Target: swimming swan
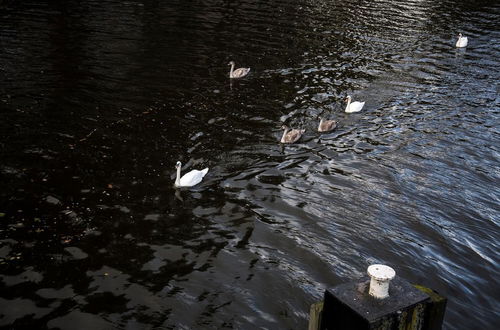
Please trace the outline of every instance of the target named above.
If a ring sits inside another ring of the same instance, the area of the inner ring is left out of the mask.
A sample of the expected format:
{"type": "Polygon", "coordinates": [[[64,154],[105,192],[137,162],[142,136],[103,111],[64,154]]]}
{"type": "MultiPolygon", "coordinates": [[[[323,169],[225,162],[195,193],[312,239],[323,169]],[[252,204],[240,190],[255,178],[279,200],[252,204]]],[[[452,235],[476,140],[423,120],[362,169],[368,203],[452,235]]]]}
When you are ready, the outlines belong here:
{"type": "Polygon", "coordinates": [[[196,185],[201,182],[203,178],[207,173],[209,169],[207,168],[204,169],[200,171],[201,170],[193,170],[180,177],[181,171],[181,165],[182,165],[180,161],[178,161],[175,166],[177,170],[177,174],[175,183],[175,187],[190,187],[196,185]]]}
{"type": "Polygon", "coordinates": [[[318,126],[318,132],[328,132],[336,128],[337,124],[338,123],[334,120],[325,120],[324,118],[320,118],[320,122],[318,126]]]}
{"type": "Polygon", "coordinates": [[[280,141],[282,143],[293,143],[299,140],[302,135],[305,131],[305,129],[291,129],[283,124],[282,128],[284,131],[283,135],[280,141]]]}
{"type": "Polygon", "coordinates": [[[235,62],[233,61],[231,61],[227,64],[231,66],[230,72],[229,75],[230,78],[241,78],[245,76],[249,73],[250,69],[251,68],[239,68],[235,70],[234,71],[235,62]]]}
{"type": "Polygon", "coordinates": [[[352,102],[351,104],[351,96],[347,96],[346,101],[347,101],[347,105],[345,109],[345,112],[348,113],[359,112],[363,107],[365,103],[366,102],[352,102]]]}
{"type": "Polygon", "coordinates": [[[459,33],[457,42],[456,43],[456,47],[461,48],[466,47],[468,42],[468,38],[462,36],[462,33],[459,33]]]}

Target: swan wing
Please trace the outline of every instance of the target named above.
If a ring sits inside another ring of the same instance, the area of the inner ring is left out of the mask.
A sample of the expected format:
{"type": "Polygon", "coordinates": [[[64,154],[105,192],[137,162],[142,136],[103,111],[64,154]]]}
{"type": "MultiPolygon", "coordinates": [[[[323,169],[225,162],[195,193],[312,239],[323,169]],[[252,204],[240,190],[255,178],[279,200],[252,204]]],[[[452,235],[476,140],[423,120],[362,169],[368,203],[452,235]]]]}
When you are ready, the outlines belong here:
{"type": "Polygon", "coordinates": [[[306,130],[294,129],[287,134],[286,138],[286,142],[289,143],[293,143],[299,140],[302,135],[305,131],[306,130]]]}
{"type": "Polygon", "coordinates": [[[288,141],[292,143],[297,141],[300,137],[301,134],[300,133],[298,130],[295,129],[291,131],[288,136],[288,141]]]}
{"type": "Polygon", "coordinates": [[[336,126],[336,121],[334,120],[325,120],[327,121],[322,121],[319,126],[318,129],[319,132],[327,132],[333,130],[336,126]]]}
{"type": "Polygon", "coordinates": [[[468,38],[466,37],[461,37],[457,40],[456,45],[456,47],[466,47],[468,42],[468,38]]]}
{"type": "Polygon", "coordinates": [[[355,101],[357,102],[352,102],[349,107],[344,111],[348,113],[358,112],[362,109],[365,103],[366,102],[359,102],[355,101]]]}
{"type": "Polygon", "coordinates": [[[180,182],[180,186],[189,187],[189,186],[193,186],[201,182],[203,178],[207,173],[209,169],[207,168],[206,168],[202,170],[193,170],[187,173],[181,177],[180,182]]]}
{"type": "Polygon", "coordinates": [[[249,73],[250,69],[251,68],[239,68],[235,70],[234,69],[232,76],[232,78],[240,78],[245,76],[249,73]]]}

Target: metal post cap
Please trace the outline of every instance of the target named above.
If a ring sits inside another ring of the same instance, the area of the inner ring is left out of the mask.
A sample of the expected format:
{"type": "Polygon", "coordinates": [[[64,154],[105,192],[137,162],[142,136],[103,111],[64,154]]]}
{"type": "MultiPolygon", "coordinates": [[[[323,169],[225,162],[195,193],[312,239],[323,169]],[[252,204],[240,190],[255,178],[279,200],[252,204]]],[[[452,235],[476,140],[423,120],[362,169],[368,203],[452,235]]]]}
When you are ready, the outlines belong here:
{"type": "Polygon", "coordinates": [[[395,276],[396,273],[395,273],[394,269],[388,266],[380,264],[375,264],[369,266],[367,271],[370,277],[376,279],[374,280],[383,281],[388,281],[392,280],[395,276]]]}

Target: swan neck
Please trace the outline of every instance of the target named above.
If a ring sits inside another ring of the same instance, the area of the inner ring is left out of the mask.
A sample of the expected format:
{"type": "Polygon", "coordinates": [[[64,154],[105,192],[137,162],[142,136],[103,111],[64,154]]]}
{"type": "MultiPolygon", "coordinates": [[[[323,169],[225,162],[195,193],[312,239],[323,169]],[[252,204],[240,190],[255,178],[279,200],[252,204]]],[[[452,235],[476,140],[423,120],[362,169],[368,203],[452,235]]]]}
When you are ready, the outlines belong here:
{"type": "Polygon", "coordinates": [[[233,75],[234,68],[235,64],[233,62],[231,65],[230,73],[230,77],[234,76],[233,75]]]}
{"type": "Polygon", "coordinates": [[[175,185],[178,186],[180,185],[180,178],[181,170],[181,166],[179,166],[178,168],[177,166],[177,171],[175,185]]]}
{"type": "Polygon", "coordinates": [[[351,99],[352,98],[348,97],[348,102],[347,103],[346,110],[349,109],[351,103],[351,99]]]}
{"type": "Polygon", "coordinates": [[[282,139],[280,140],[285,141],[285,138],[287,134],[290,129],[289,128],[285,128],[283,134],[282,139]]]}

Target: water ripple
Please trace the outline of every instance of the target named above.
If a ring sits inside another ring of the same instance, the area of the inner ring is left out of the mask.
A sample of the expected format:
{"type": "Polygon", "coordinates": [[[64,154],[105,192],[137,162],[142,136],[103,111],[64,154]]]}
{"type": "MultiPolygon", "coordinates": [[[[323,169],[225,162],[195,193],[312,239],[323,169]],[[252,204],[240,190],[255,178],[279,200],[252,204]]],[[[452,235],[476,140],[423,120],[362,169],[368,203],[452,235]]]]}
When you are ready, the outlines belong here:
{"type": "Polygon", "coordinates": [[[210,0],[193,3],[182,1],[163,3],[107,0],[65,4],[5,1],[0,13],[0,153],[2,160],[0,167],[0,274],[2,326],[109,328],[305,328],[310,304],[321,299],[325,288],[365,275],[366,266],[379,261],[393,266],[399,275],[437,290],[449,298],[444,327],[456,329],[494,328],[499,238],[498,107],[499,56],[498,5],[491,1],[309,1],[225,2],[210,0]],[[182,161],[185,169],[210,167],[206,180],[194,189],[174,191],[175,161],[182,161]],[[298,144],[280,146],[281,124],[307,129],[298,144]],[[229,83],[227,63],[231,60],[253,69],[247,79],[229,83]],[[335,131],[321,135],[315,131],[321,115],[339,121],[335,131]],[[343,99],[348,95],[367,104],[360,113],[345,114],[343,99]],[[453,47],[458,31],[470,37],[470,44],[465,50],[453,47]]]}

